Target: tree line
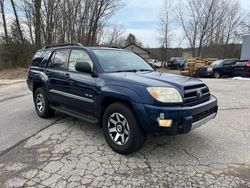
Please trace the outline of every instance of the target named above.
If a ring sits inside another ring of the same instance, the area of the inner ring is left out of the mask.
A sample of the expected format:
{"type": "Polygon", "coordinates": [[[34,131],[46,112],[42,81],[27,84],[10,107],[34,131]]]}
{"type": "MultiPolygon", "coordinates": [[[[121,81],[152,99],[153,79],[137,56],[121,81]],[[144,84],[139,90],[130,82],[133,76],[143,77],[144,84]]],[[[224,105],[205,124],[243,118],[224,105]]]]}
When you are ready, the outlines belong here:
{"type": "Polygon", "coordinates": [[[172,42],[177,42],[180,46],[185,40],[187,43],[187,47],[191,48],[193,58],[202,55],[202,49],[209,47],[213,47],[218,50],[219,49],[221,57],[225,57],[233,55],[229,53],[232,49],[230,48],[231,44],[239,43],[240,37],[250,31],[249,26],[249,22],[247,22],[247,15],[242,14],[243,11],[238,0],[174,0],[164,0],[164,6],[160,17],[161,21],[161,35],[162,53],[165,58],[167,58],[167,50],[172,42]],[[177,28],[183,33],[183,38],[176,39],[178,41],[173,41],[174,32],[177,28]]]}

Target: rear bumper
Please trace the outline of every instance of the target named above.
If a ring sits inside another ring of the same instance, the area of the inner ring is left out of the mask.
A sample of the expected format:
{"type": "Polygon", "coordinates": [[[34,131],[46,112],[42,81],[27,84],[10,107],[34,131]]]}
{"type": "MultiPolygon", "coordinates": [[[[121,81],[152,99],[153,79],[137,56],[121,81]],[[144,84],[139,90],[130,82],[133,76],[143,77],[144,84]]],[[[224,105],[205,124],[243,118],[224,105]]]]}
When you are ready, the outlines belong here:
{"type": "Polygon", "coordinates": [[[170,106],[166,107],[141,104],[136,104],[136,110],[139,121],[142,127],[146,132],[154,134],[167,135],[174,135],[187,133],[192,130],[204,124],[215,117],[218,109],[217,100],[214,96],[210,96],[210,100],[198,105],[190,107],[188,106],[170,106]],[[160,127],[158,121],[160,115],[164,114],[164,119],[169,119],[173,120],[172,126],[168,128],[160,127]]]}

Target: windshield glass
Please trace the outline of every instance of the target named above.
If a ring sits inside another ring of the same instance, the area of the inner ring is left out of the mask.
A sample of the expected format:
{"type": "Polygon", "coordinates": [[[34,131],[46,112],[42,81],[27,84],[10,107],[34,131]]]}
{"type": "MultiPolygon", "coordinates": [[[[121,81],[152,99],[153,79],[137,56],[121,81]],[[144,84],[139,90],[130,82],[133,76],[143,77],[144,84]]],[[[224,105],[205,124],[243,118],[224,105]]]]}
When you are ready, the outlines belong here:
{"type": "Polygon", "coordinates": [[[224,61],[222,60],[219,60],[215,61],[210,65],[216,67],[222,65],[220,64],[224,61]]]}
{"type": "Polygon", "coordinates": [[[99,61],[101,66],[105,72],[127,72],[134,71],[132,72],[141,71],[154,71],[154,69],[144,60],[139,56],[135,54],[132,52],[116,50],[102,50],[97,49],[99,50],[93,50],[97,57],[99,61]]]}

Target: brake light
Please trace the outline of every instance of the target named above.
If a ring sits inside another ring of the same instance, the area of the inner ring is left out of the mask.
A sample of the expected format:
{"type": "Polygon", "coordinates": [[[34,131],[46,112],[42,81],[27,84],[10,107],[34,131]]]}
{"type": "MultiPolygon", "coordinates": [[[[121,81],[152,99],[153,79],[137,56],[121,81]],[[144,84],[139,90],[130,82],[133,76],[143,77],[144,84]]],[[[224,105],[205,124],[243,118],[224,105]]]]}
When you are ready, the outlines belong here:
{"type": "Polygon", "coordinates": [[[250,67],[250,59],[247,64],[247,67],[250,67]]]}

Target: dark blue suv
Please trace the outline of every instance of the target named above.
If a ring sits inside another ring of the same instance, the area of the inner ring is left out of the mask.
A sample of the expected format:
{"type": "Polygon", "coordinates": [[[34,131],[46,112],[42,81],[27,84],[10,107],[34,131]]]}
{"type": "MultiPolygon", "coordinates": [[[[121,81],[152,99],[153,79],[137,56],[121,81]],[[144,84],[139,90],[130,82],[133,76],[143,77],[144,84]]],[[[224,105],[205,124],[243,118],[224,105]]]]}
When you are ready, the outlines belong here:
{"type": "Polygon", "coordinates": [[[91,123],[100,125],[103,128],[105,137],[108,143],[113,150],[121,154],[128,154],[138,150],[143,146],[147,133],[162,135],[169,135],[184,134],[216,117],[218,107],[216,98],[210,94],[208,87],[201,81],[197,79],[164,73],[157,72],[143,59],[139,56],[129,51],[112,48],[107,48],[85,47],[78,43],[64,45],[48,46],[38,50],[33,59],[29,70],[27,82],[28,86],[33,93],[34,102],[36,111],[40,117],[45,118],[52,116],[56,110],[57,111],[79,118],[91,123]]]}

